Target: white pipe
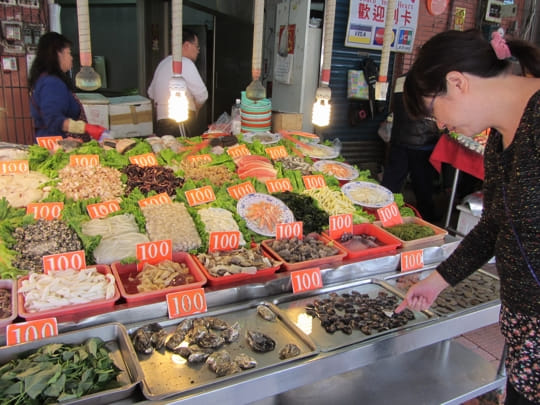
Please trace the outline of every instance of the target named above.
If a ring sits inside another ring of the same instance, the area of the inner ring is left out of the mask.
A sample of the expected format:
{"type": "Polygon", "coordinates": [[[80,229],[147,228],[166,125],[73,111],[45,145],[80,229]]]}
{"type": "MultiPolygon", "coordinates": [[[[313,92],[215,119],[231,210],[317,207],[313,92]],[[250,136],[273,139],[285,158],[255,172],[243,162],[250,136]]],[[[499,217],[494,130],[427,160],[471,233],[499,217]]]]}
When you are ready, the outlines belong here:
{"type": "Polygon", "coordinates": [[[79,39],[80,61],[81,66],[92,66],[91,42],[90,33],[89,13],[88,0],[77,0],[77,13],[78,23],[79,39]]]}
{"type": "Polygon", "coordinates": [[[333,42],[334,25],[336,4],[336,0],[327,0],[325,6],[324,25],[323,29],[324,37],[323,47],[324,45],[323,58],[321,77],[321,86],[329,86],[330,76],[333,42]]]}
{"type": "Polygon", "coordinates": [[[252,80],[258,80],[261,74],[262,58],[262,45],[263,35],[264,13],[264,0],[255,0],[254,13],[254,27],[253,42],[252,65],[252,80]]]}
{"type": "Polygon", "coordinates": [[[378,100],[386,100],[386,97],[388,89],[388,81],[387,79],[389,67],[390,53],[391,45],[394,38],[393,30],[394,20],[394,16],[396,5],[396,0],[388,0],[388,1],[385,13],[385,25],[381,55],[381,62],[380,64],[378,80],[376,84],[375,98],[378,100]]]}
{"type": "Polygon", "coordinates": [[[172,0],[172,41],[173,47],[172,51],[173,63],[173,74],[178,75],[182,74],[182,47],[183,43],[182,32],[182,21],[183,15],[182,4],[182,0],[172,0]]]}

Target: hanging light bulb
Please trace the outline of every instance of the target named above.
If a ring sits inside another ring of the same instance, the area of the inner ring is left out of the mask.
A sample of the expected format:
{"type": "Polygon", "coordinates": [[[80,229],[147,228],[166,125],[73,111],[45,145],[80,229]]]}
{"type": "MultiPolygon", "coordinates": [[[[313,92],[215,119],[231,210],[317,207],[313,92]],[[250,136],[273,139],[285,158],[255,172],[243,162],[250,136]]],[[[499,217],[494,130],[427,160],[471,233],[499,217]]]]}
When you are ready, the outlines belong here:
{"type": "Polygon", "coordinates": [[[187,92],[186,82],[182,76],[177,75],[173,75],[169,82],[169,86],[170,94],[168,102],[168,113],[169,117],[179,123],[188,120],[188,108],[189,104],[186,92],[187,92]]]}
{"type": "Polygon", "coordinates": [[[331,108],[330,100],[331,98],[331,91],[329,87],[319,87],[316,92],[316,100],[313,106],[312,117],[312,123],[317,126],[321,127],[328,126],[330,122],[331,108]]]}
{"type": "Polygon", "coordinates": [[[331,91],[329,87],[333,37],[335,13],[336,4],[336,0],[326,0],[325,9],[323,31],[323,50],[322,69],[320,77],[320,84],[316,91],[315,96],[316,100],[313,107],[312,118],[312,123],[316,126],[323,127],[329,125],[330,121],[331,107],[330,103],[331,95],[331,91]]]}

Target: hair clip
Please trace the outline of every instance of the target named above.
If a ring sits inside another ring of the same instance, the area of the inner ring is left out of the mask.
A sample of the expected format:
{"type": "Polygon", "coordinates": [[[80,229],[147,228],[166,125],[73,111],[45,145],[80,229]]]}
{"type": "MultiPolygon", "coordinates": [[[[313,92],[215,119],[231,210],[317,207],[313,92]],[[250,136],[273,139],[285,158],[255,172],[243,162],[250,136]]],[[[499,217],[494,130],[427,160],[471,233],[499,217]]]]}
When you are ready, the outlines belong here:
{"type": "Polygon", "coordinates": [[[512,57],[511,52],[504,38],[504,29],[500,28],[491,34],[492,39],[491,39],[490,43],[498,59],[502,60],[507,59],[512,57]]]}

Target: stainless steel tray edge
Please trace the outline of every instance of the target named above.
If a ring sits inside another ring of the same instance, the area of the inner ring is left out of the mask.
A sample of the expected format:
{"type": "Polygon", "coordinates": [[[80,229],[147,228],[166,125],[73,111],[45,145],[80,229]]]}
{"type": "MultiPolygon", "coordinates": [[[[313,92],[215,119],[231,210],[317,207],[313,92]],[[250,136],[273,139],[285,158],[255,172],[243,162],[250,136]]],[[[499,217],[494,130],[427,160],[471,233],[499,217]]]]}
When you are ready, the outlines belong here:
{"type": "Polygon", "coordinates": [[[316,345],[311,338],[307,335],[293,322],[275,305],[269,302],[264,302],[263,304],[269,307],[279,318],[303,340],[306,345],[310,347],[313,351],[312,355],[316,355],[319,351],[316,345]]]}

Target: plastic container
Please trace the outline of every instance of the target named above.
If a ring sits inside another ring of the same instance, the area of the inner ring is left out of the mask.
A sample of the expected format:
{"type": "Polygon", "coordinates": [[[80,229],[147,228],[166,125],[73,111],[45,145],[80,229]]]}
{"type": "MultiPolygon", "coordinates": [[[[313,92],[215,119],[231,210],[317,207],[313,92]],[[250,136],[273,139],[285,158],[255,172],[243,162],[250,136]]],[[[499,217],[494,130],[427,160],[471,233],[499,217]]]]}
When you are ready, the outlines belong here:
{"type": "Polygon", "coordinates": [[[172,261],[179,263],[185,263],[189,269],[190,273],[196,280],[192,283],[168,287],[163,289],[139,293],[131,293],[127,291],[126,281],[129,275],[137,273],[137,264],[123,264],[116,262],[111,265],[113,273],[122,297],[129,303],[144,304],[164,300],[167,294],[180,291],[188,290],[201,287],[206,284],[207,279],[193,259],[191,255],[185,252],[173,252],[172,261]]]}
{"type": "MultiPolygon", "coordinates": [[[[208,270],[198,258],[197,256],[193,256],[194,261],[195,261],[207,279],[208,281],[208,285],[216,286],[225,285],[233,283],[256,279],[265,276],[271,275],[277,272],[280,268],[281,264],[263,269],[259,270],[255,274],[251,274],[241,273],[217,277],[211,274],[208,270]]],[[[272,258],[272,256],[263,250],[262,253],[267,257],[272,258]]]]}
{"type": "Polygon", "coordinates": [[[241,106],[240,99],[236,99],[235,105],[233,105],[231,112],[231,131],[232,135],[236,135],[240,133],[241,131],[241,106]]]}
{"type": "MultiPolygon", "coordinates": [[[[335,247],[339,250],[338,254],[321,258],[304,261],[300,262],[292,263],[286,261],[270,246],[270,242],[276,239],[269,239],[261,242],[262,247],[273,257],[277,260],[281,260],[283,263],[282,267],[288,271],[292,271],[314,267],[329,267],[329,265],[335,264],[340,262],[347,256],[347,252],[342,247],[335,244],[335,247]]],[[[326,244],[334,243],[320,235],[316,234],[316,238],[322,241],[326,244]]]]}
{"type": "MultiPolygon", "coordinates": [[[[111,299],[98,300],[87,303],[61,307],[55,308],[50,310],[34,312],[27,312],[25,308],[25,298],[22,292],[18,292],[17,296],[18,304],[18,315],[28,321],[52,317],[56,317],[58,322],[63,322],[76,321],[87,317],[96,315],[110,311],[114,306],[116,301],[121,297],[117,286],[115,282],[115,293],[111,299]]],[[[102,274],[112,274],[109,266],[105,265],[95,265],[96,269],[102,274]]],[[[26,280],[30,276],[26,276],[18,279],[18,290],[22,285],[22,281],[26,280]]]]}
{"type": "Polygon", "coordinates": [[[421,225],[428,226],[434,230],[435,234],[430,236],[409,241],[405,241],[389,232],[383,227],[381,222],[379,221],[372,223],[383,231],[386,232],[395,237],[401,242],[403,248],[409,248],[431,243],[442,241],[448,233],[447,231],[418,217],[403,217],[403,223],[415,223],[421,225]]]}
{"type": "Polygon", "coordinates": [[[357,224],[353,225],[353,235],[365,234],[376,237],[383,245],[371,248],[359,250],[350,250],[336,239],[332,239],[329,235],[323,232],[322,236],[329,240],[333,240],[335,245],[341,248],[347,252],[347,258],[361,259],[362,260],[393,254],[402,244],[398,238],[391,234],[372,224],[367,223],[363,224],[357,224]]]}
{"type": "Polygon", "coordinates": [[[11,315],[4,318],[0,318],[0,328],[3,328],[8,325],[11,324],[18,314],[17,292],[17,283],[10,279],[0,279],[0,288],[8,290],[11,292],[11,315]]]}

